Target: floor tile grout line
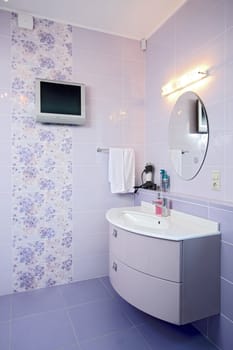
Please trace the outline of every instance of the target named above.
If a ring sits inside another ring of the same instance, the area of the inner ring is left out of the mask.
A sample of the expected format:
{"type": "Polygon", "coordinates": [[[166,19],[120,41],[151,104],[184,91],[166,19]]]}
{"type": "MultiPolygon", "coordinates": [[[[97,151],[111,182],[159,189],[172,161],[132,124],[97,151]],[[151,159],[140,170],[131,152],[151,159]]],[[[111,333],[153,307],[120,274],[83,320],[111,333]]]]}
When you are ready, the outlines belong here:
{"type": "MultiPolygon", "coordinates": [[[[12,320],[17,320],[29,318],[33,316],[42,315],[40,314],[45,314],[57,311],[62,310],[68,311],[75,308],[99,302],[106,300],[115,300],[111,297],[109,295],[106,299],[106,297],[95,299],[90,301],[72,305],[65,305],[57,308],[51,309],[44,311],[36,312],[20,316],[14,317],[12,317],[12,320]]],[[[9,322],[7,321],[3,322],[1,323],[4,323],[9,322]]]]}
{"type": "Polygon", "coordinates": [[[86,302],[81,303],[73,305],[68,305],[70,306],[66,305],[66,307],[64,309],[70,310],[71,309],[83,306],[90,304],[93,304],[97,302],[101,302],[105,300],[112,300],[114,299],[108,296],[106,299],[106,297],[102,298],[100,298],[86,302]]]}
{"type": "Polygon", "coordinates": [[[220,279],[232,285],[233,285],[233,282],[229,280],[222,276],[220,276],[220,279]]]}
{"type": "Polygon", "coordinates": [[[109,289],[101,279],[100,280],[101,285],[102,284],[109,295],[114,299],[115,299],[115,298],[114,294],[113,296],[109,289]]]}
{"type": "MultiPolygon", "coordinates": [[[[120,310],[125,317],[129,322],[129,327],[125,327],[124,329],[116,330],[110,332],[99,336],[82,341],[80,341],[78,335],[73,324],[69,311],[76,307],[95,303],[105,301],[111,300],[114,302],[118,302],[118,299],[114,295],[110,294],[110,289],[104,283],[104,281],[99,279],[100,284],[104,286],[108,293],[106,297],[101,298],[82,303],[69,306],[66,305],[64,296],[60,288],[57,292],[61,297],[62,295],[63,302],[62,306],[58,308],[53,309],[44,311],[38,313],[30,314],[23,316],[24,317],[13,318],[13,298],[10,299],[10,306],[9,310],[10,320],[6,323],[9,323],[9,344],[8,348],[11,350],[12,346],[13,346],[12,341],[12,324],[14,320],[29,318],[32,316],[51,313],[58,311],[64,310],[69,320],[70,325],[72,328],[72,332],[74,336],[77,345],[80,349],[84,349],[82,343],[90,341],[94,341],[98,339],[102,338],[125,331],[132,329],[136,329],[138,333],[142,336],[145,341],[148,350],[153,350],[148,342],[146,338],[143,334],[140,329],[141,326],[145,325],[146,321],[136,324],[131,320],[124,308],[120,310]]],[[[202,335],[205,338],[207,338],[208,342],[216,347],[216,345],[211,342],[209,338],[202,335]]],[[[233,322],[233,321],[223,315],[229,321],[233,322]]]]}
{"type": "Polygon", "coordinates": [[[130,323],[130,325],[131,323],[133,327],[136,327],[135,323],[132,321],[127,313],[128,312],[126,312],[122,310],[123,311],[121,311],[126,318],[130,323]]]}
{"type": "MultiPolygon", "coordinates": [[[[131,324],[135,327],[137,327],[137,325],[142,325],[146,322],[142,322],[139,324],[135,324],[130,318],[130,317],[126,312],[122,311],[123,313],[131,324]]],[[[113,295],[113,300],[117,300],[116,299],[113,295]]],[[[105,286],[107,290],[107,288],[109,287],[105,286]]],[[[102,282],[103,284],[105,283],[103,282],[102,282]]],[[[129,305],[131,305],[130,302],[129,305]]],[[[126,302],[128,303],[127,300],[126,302]]]]}
{"type": "Polygon", "coordinates": [[[223,350],[219,347],[214,343],[213,342],[208,336],[203,334],[200,332],[203,337],[212,345],[213,345],[215,349],[221,350],[223,350]]]}
{"type": "Polygon", "coordinates": [[[148,341],[144,335],[140,330],[137,325],[136,327],[138,334],[140,334],[144,340],[148,348],[148,350],[153,350],[150,345],[148,341]]]}
{"type": "Polygon", "coordinates": [[[12,341],[13,331],[12,326],[12,322],[10,319],[9,326],[9,350],[13,349],[12,348],[12,341]]]}
{"type": "MultiPolygon", "coordinates": [[[[107,291],[108,297],[102,297],[87,301],[76,304],[71,305],[67,305],[66,299],[63,292],[62,292],[61,288],[58,288],[57,293],[61,298],[62,296],[64,306],[60,306],[53,309],[47,310],[45,311],[35,312],[19,316],[13,317],[13,300],[14,294],[10,295],[11,296],[10,311],[10,315],[9,320],[12,320],[24,318],[36,315],[41,315],[39,314],[65,309],[69,309],[83,305],[96,302],[102,300],[114,299],[114,297],[105,285],[104,282],[100,281],[98,282],[102,285],[100,286],[104,286],[104,290],[107,291]]],[[[5,321],[1,321],[0,324],[6,322],[7,322],[7,320],[5,321]]],[[[32,292],[34,291],[26,291],[26,292],[27,293],[32,292]]],[[[98,278],[95,280],[99,280],[102,278],[98,278]]],[[[47,288],[40,288],[45,290],[47,288]]],[[[22,292],[22,293],[26,293],[24,292],[22,292]]]]}
{"type": "Polygon", "coordinates": [[[129,325],[131,326],[128,328],[126,328],[118,330],[114,330],[110,332],[106,333],[102,335],[96,336],[92,338],[91,338],[81,341],[81,344],[87,343],[93,341],[94,341],[105,338],[106,337],[116,334],[120,334],[121,332],[126,331],[137,328],[133,325],[129,325]]]}
{"type": "Polygon", "coordinates": [[[219,314],[229,322],[232,324],[233,324],[233,320],[229,318],[229,317],[222,313],[219,314]]]}
{"type": "Polygon", "coordinates": [[[9,350],[13,349],[12,348],[12,344],[13,328],[13,323],[12,325],[13,321],[12,317],[13,315],[13,298],[11,295],[10,300],[10,316],[9,331],[9,350]]]}
{"type": "Polygon", "coordinates": [[[73,332],[76,343],[81,350],[82,348],[80,342],[78,338],[78,334],[76,334],[76,331],[71,318],[68,310],[65,310],[69,323],[72,329],[72,333],[73,332]]]}
{"type": "Polygon", "coordinates": [[[52,313],[58,311],[66,310],[66,308],[64,307],[59,307],[59,308],[47,310],[45,311],[36,312],[24,315],[23,316],[13,317],[12,320],[13,321],[23,320],[31,317],[38,316],[44,314],[52,313]]]}

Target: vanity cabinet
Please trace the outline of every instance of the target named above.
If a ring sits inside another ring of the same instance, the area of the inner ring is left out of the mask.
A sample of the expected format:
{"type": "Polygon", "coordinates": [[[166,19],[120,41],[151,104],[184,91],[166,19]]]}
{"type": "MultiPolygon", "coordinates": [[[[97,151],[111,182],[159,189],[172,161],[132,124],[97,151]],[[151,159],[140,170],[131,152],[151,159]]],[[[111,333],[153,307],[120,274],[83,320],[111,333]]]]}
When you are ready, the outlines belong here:
{"type": "Polygon", "coordinates": [[[110,224],[110,235],[109,244],[110,248],[109,271],[110,279],[113,287],[119,294],[124,299],[139,309],[153,316],[178,325],[189,323],[204,318],[214,315],[219,313],[219,284],[220,266],[219,262],[220,246],[220,235],[192,238],[178,241],[174,240],[163,239],[131,232],[110,224]]]}

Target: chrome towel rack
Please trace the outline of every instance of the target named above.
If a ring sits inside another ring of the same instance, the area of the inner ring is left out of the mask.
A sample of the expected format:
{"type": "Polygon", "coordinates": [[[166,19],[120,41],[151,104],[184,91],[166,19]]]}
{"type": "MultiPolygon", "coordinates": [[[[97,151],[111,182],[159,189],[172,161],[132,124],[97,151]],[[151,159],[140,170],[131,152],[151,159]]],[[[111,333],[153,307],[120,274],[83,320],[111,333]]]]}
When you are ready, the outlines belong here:
{"type": "Polygon", "coordinates": [[[109,153],[109,148],[102,148],[98,147],[97,150],[97,152],[100,152],[109,153]]]}

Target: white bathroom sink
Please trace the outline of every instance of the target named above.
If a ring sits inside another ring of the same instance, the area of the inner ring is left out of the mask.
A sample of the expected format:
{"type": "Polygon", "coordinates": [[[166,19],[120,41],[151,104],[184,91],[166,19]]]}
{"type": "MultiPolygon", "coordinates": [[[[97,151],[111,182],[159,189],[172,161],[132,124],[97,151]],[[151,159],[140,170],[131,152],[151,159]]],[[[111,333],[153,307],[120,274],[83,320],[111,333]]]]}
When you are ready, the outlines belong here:
{"type": "Polygon", "coordinates": [[[141,206],[122,208],[113,208],[107,211],[106,218],[110,223],[120,228],[139,234],[160,238],[179,241],[182,240],[219,234],[219,228],[216,222],[173,210],[170,211],[170,216],[164,217],[157,216],[153,213],[154,209],[154,206],[147,203],[147,206],[141,206]]]}
{"type": "Polygon", "coordinates": [[[165,229],[167,230],[169,226],[169,220],[163,217],[159,217],[155,215],[152,215],[148,213],[129,210],[123,210],[121,214],[122,219],[126,225],[132,225],[144,228],[153,229],[160,229],[164,230],[165,229]]]}

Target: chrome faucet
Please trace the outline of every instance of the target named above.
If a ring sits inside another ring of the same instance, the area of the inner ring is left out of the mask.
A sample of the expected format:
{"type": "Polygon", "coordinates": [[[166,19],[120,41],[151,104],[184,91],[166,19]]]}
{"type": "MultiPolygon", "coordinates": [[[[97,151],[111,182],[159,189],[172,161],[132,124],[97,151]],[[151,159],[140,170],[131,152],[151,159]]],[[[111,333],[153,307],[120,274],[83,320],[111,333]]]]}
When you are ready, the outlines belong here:
{"type": "Polygon", "coordinates": [[[158,193],[158,197],[157,200],[153,201],[152,200],[152,204],[155,204],[155,211],[156,215],[166,217],[170,215],[170,204],[171,204],[170,200],[166,198],[162,198],[160,197],[160,193],[158,193]]]}
{"type": "Polygon", "coordinates": [[[166,198],[163,198],[162,201],[162,216],[165,217],[169,216],[170,214],[170,200],[166,198]]]}

